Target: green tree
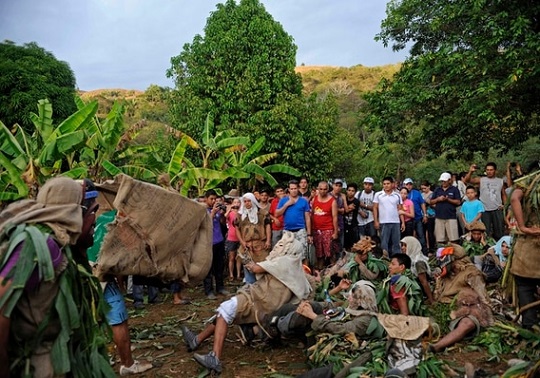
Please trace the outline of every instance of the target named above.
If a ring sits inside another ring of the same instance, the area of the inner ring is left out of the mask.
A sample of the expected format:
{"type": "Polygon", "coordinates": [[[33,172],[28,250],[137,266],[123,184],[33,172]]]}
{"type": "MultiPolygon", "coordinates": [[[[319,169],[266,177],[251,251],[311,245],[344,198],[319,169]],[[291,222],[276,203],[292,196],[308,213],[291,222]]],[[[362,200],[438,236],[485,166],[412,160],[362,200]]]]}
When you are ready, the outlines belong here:
{"type": "MultiPolygon", "coordinates": [[[[323,156],[327,153],[328,138],[332,138],[332,131],[336,124],[336,119],[327,117],[327,111],[316,115],[302,94],[302,84],[300,76],[295,73],[295,63],[296,47],[291,36],[286,33],[281,25],[273,19],[258,0],[229,1],[217,5],[217,9],[209,16],[203,35],[196,35],[191,44],[186,44],[179,55],[171,59],[172,65],[167,74],[175,80],[176,87],[171,96],[171,116],[173,124],[189,135],[198,135],[208,113],[212,115],[219,130],[234,130],[239,135],[250,135],[253,141],[264,135],[266,142],[261,153],[281,152],[277,160],[294,166],[304,173],[328,169],[326,162],[318,156],[306,153],[307,148],[319,149],[323,156]]],[[[321,109],[320,103],[314,108],[321,109]]]]}
{"type": "Polygon", "coordinates": [[[27,132],[32,132],[34,126],[29,116],[34,110],[38,100],[46,98],[50,101],[54,108],[53,121],[57,124],[75,112],[76,108],[73,99],[75,92],[76,79],[73,72],[67,63],[57,60],[53,54],[40,47],[34,42],[18,46],[9,41],[4,41],[0,46],[0,119],[9,127],[17,123],[23,127],[27,132]]]}
{"type": "Polygon", "coordinates": [[[393,0],[388,4],[387,17],[382,23],[382,32],[376,37],[386,45],[392,44],[394,50],[400,50],[410,46],[410,55],[392,81],[384,80],[379,91],[368,96],[370,113],[365,122],[382,128],[390,139],[395,140],[403,124],[411,123],[422,128],[424,144],[434,153],[446,151],[458,154],[488,151],[490,147],[512,148],[540,132],[538,114],[540,106],[540,66],[538,62],[540,47],[540,3],[533,1],[471,0],[449,2],[445,0],[393,0]]]}

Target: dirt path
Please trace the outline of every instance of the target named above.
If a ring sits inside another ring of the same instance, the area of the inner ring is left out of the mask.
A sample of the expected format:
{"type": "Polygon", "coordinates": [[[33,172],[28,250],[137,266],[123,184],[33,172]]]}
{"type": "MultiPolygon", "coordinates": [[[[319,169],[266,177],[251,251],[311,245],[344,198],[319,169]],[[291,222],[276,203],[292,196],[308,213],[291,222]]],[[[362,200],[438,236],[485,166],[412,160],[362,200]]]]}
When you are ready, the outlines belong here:
{"type": "MultiPolygon", "coordinates": [[[[219,297],[217,301],[208,300],[203,294],[202,287],[186,290],[186,295],[193,299],[190,305],[173,305],[171,294],[162,294],[163,303],[146,306],[144,310],[134,311],[131,303],[127,302],[130,313],[130,322],[131,336],[135,349],[133,353],[135,358],[152,362],[156,367],[140,377],[181,377],[185,378],[210,376],[205,369],[199,366],[192,358],[193,353],[188,352],[181,336],[180,325],[185,324],[196,332],[203,328],[203,322],[213,315],[213,311],[225,297],[219,297]]],[[[270,377],[281,378],[299,375],[309,369],[304,352],[304,346],[294,341],[273,349],[262,343],[257,343],[252,346],[245,346],[240,342],[238,326],[232,326],[229,330],[222,359],[224,370],[221,377],[226,378],[238,377],[243,378],[270,377]]],[[[467,345],[463,344],[441,355],[441,358],[451,362],[457,372],[461,372],[464,362],[470,362],[484,372],[483,376],[498,376],[503,372],[506,366],[504,362],[487,362],[485,352],[467,350],[467,345]]],[[[201,345],[200,353],[205,353],[211,350],[212,338],[201,345]]],[[[228,285],[227,290],[234,292],[237,286],[228,285]]],[[[115,370],[119,370],[119,363],[116,363],[115,370]]]]}

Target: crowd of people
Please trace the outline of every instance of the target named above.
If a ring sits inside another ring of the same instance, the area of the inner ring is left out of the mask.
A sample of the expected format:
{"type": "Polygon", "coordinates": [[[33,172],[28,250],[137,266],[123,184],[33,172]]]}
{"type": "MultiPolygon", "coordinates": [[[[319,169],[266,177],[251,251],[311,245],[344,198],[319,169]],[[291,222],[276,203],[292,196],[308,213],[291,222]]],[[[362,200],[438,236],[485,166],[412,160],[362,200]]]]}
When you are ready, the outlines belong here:
{"type": "MultiPolygon", "coordinates": [[[[211,353],[193,355],[196,362],[218,374],[223,370],[222,353],[229,326],[238,324],[247,343],[258,337],[274,343],[284,337],[304,337],[309,330],[343,335],[352,331],[360,339],[382,338],[388,320],[379,314],[424,318],[428,306],[455,302],[457,307],[448,321],[450,332],[428,346],[428,352],[437,353],[493,324],[493,313],[485,285],[498,282],[509,260],[518,289],[517,298],[522,311],[521,325],[526,328],[538,327],[538,306],[533,306],[539,295],[540,231],[537,213],[526,206],[527,186],[517,177],[510,175],[504,180],[498,177],[495,163],[486,163],[485,175],[477,176],[478,167],[474,164],[463,174],[441,173],[437,187],[423,180],[418,190],[410,177],[399,183],[390,176],[382,178],[380,191],[375,190],[375,178],[365,177],[361,186],[338,179],[321,181],[310,187],[308,179],[290,180],[287,185],[241,194],[233,188],[225,197],[210,189],[199,199],[212,221],[212,265],[201,287],[210,301],[223,297],[213,320],[197,333],[185,326],[181,330],[189,351],[196,351],[205,340],[213,336],[211,353]],[[231,294],[226,288],[226,280],[238,283],[238,290],[231,294]],[[508,195],[511,205],[505,215],[504,206],[508,195]]],[[[16,334],[22,345],[39,345],[27,357],[42,377],[53,376],[59,370],[50,363],[53,342],[58,335],[66,335],[44,314],[60,291],[60,278],[66,269],[62,261],[77,257],[84,266],[97,259],[98,244],[91,257],[86,251],[92,245],[96,190],[89,180],[75,187],[73,179],[52,179],[43,187],[37,200],[10,205],[0,215],[2,238],[0,277],[0,376],[8,376],[14,349],[6,347],[16,334]],[[33,240],[33,249],[37,247],[30,231],[27,239],[10,235],[17,225],[39,224],[47,257],[43,262],[24,268],[24,277],[17,260],[30,253],[28,240],[33,240]],[[36,288],[48,290],[48,303],[40,304],[43,314],[27,324],[29,332],[22,334],[15,328],[13,313],[27,314],[28,300],[37,303],[36,288]],[[42,327],[51,333],[41,340],[42,327]],[[71,188],[72,197],[64,195],[66,188],[71,188]],[[37,341],[31,331],[40,333],[37,341]],[[52,276],[44,274],[50,268],[52,276]]],[[[127,312],[121,288],[123,282],[109,276],[104,284],[104,300],[111,306],[106,316],[121,360],[120,375],[143,372],[153,366],[131,358],[127,312]]],[[[158,289],[144,280],[133,277],[134,308],[141,306],[143,286],[147,286],[150,302],[157,301],[158,289]]],[[[189,298],[182,296],[180,282],[173,282],[174,304],[189,305],[189,298]]],[[[402,367],[394,360],[393,367],[402,367]]]]}

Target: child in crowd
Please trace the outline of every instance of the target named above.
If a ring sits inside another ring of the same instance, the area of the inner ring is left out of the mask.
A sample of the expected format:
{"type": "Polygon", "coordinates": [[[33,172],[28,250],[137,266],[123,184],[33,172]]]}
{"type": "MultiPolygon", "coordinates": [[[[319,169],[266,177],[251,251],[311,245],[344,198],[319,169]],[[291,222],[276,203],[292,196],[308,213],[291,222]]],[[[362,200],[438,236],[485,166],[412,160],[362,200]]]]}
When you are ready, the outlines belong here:
{"type": "Polygon", "coordinates": [[[404,273],[406,269],[410,269],[411,265],[411,260],[409,256],[403,253],[399,253],[392,257],[389,267],[390,284],[389,295],[389,300],[391,309],[397,311],[403,315],[409,315],[410,313],[408,306],[408,300],[405,286],[398,290],[398,282],[404,273]]]}
{"type": "Polygon", "coordinates": [[[466,193],[467,201],[464,202],[461,207],[460,214],[464,225],[467,230],[470,230],[470,225],[474,222],[479,221],[482,215],[485,210],[483,205],[481,201],[477,199],[477,191],[475,187],[469,184],[466,189],[466,193]]]}
{"type": "Polygon", "coordinates": [[[225,251],[228,258],[229,281],[233,281],[235,277],[235,267],[236,269],[236,278],[239,282],[241,279],[242,264],[241,260],[237,259],[237,253],[240,243],[236,233],[236,229],[234,226],[234,222],[237,216],[240,205],[240,198],[234,198],[231,205],[226,214],[227,234],[225,245],[225,251]]]}

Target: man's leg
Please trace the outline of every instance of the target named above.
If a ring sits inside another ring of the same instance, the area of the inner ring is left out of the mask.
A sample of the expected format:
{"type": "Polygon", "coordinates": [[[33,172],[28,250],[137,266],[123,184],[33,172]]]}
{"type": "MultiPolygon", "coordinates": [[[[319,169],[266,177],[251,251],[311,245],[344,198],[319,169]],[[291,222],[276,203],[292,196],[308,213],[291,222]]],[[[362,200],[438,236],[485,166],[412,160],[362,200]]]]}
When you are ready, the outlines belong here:
{"type": "Polygon", "coordinates": [[[224,241],[213,246],[214,251],[213,260],[216,289],[217,293],[226,293],[224,282],[225,257],[224,241]]]}
{"type": "Polygon", "coordinates": [[[503,235],[504,237],[504,215],[502,210],[496,210],[492,212],[492,219],[493,237],[497,242],[503,235]]]}
{"type": "MultiPolygon", "coordinates": [[[[517,286],[517,290],[519,305],[520,308],[528,304],[535,302],[536,299],[535,296],[537,290],[537,286],[540,285],[540,280],[516,276],[515,277],[517,286]]],[[[522,314],[522,327],[529,329],[536,324],[538,324],[538,316],[540,307],[538,306],[525,310],[522,314]]]]}
{"type": "MultiPolygon", "coordinates": [[[[492,211],[484,211],[481,216],[481,220],[484,224],[486,228],[486,234],[489,236],[493,237],[493,233],[494,229],[493,230],[494,225],[493,220],[492,211]]],[[[499,239],[494,239],[497,240],[499,239]]]]}
{"type": "Polygon", "coordinates": [[[416,237],[419,241],[422,247],[422,253],[426,256],[428,252],[427,245],[425,235],[424,224],[423,226],[422,220],[415,220],[414,223],[416,235],[416,237]]]}
{"type": "Polygon", "coordinates": [[[132,366],[134,362],[132,357],[131,348],[131,344],[128,324],[127,320],[119,324],[111,326],[112,330],[113,340],[116,346],[122,365],[127,366],[132,366]]]}
{"type": "MultiPolygon", "coordinates": [[[[446,236],[445,221],[446,220],[442,219],[435,218],[435,228],[434,232],[436,240],[436,243],[442,245],[446,243],[446,236]]],[[[434,249],[437,249],[437,246],[435,246],[434,249]]]]}
{"type": "Polygon", "coordinates": [[[386,250],[389,255],[391,255],[391,251],[389,251],[389,247],[390,241],[391,231],[388,224],[380,224],[381,242],[381,247],[385,252],[386,250]]]}
{"type": "Polygon", "coordinates": [[[440,340],[435,344],[431,346],[434,352],[439,352],[443,350],[447,347],[452,345],[464,339],[468,334],[476,329],[476,325],[471,319],[467,318],[463,318],[451,332],[446,335],[440,340]]]}
{"type": "Polygon", "coordinates": [[[391,225],[390,223],[391,229],[391,239],[390,237],[391,243],[391,252],[389,251],[391,257],[397,254],[401,253],[400,242],[400,224],[396,223],[392,223],[391,225]]]}

